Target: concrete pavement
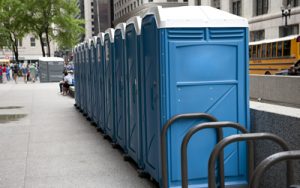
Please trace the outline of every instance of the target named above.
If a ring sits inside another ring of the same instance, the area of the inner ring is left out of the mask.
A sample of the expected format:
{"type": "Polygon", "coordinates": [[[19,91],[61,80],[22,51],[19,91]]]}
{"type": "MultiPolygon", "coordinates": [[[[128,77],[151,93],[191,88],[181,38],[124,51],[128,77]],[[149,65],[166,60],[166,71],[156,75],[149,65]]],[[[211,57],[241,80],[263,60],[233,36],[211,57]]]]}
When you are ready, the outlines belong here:
{"type": "Polygon", "coordinates": [[[73,106],[74,99],[58,94],[58,83],[33,83],[24,84],[21,80],[17,85],[12,82],[4,84],[0,84],[0,188],[36,188],[49,187],[60,188],[68,187],[72,188],[77,187],[86,187],[115,188],[120,187],[127,188],[149,188],[156,187],[153,183],[148,180],[139,178],[137,172],[131,164],[123,161],[122,156],[118,150],[113,149],[109,143],[99,134],[73,106]]]}

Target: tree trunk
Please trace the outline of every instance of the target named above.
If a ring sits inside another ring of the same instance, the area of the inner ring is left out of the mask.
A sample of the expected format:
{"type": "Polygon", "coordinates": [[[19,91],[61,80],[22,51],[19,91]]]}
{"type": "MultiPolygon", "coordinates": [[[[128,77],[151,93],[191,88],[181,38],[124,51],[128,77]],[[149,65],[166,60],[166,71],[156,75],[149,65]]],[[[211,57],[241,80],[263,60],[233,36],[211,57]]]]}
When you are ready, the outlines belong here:
{"type": "Polygon", "coordinates": [[[44,58],[46,56],[44,46],[43,40],[42,33],[40,33],[39,36],[41,48],[42,50],[42,54],[44,58]]]}
{"type": "Polygon", "coordinates": [[[15,60],[18,64],[19,60],[18,47],[18,41],[13,33],[12,35],[11,33],[10,38],[10,39],[13,45],[12,46],[13,53],[15,57],[15,60]]]}
{"type": "Polygon", "coordinates": [[[51,55],[50,42],[49,36],[49,32],[48,27],[45,31],[46,36],[47,48],[47,56],[50,57],[51,55]]]}

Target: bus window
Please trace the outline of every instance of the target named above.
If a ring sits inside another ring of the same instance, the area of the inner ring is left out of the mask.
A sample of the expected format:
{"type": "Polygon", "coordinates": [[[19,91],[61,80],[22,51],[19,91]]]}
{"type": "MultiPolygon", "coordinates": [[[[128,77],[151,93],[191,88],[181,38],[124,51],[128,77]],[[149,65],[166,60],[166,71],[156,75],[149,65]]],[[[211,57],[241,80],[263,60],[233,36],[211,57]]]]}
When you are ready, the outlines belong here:
{"type": "Polygon", "coordinates": [[[282,42],[278,42],[277,53],[277,57],[281,57],[282,55],[282,42]]]}
{"type": "Polygon", "coordinates": [[[261,45],[257,45],[257,58],[260,58],[261,56],[261,45]]]}
{"type": "Polygon", "coordinates": [[[249,54],[251,60],[252,57],[252,46],[249,46],[249,54]]]}
{"type": "Polygon", "coordinates": [[[272,42],[272,57],[276,57],[276,44],[278,44],[274,42],[273,44],[272,42]]]}
{"type": "Polygon", "coordinates": [[[283,56],[290,56],[291,55],[290,51],[291,45],[291,41],[290,40],[288,41],[284,41],[283,43],[284,47],[283,45],[284,49],[283,52],[283,56]]]}
{"type": "Polygon", "coordinates": [[[261,57],[264,58],[266,57],[266,44],[262,44],[262,52],[261,57]]]}
{"type": "Polygon", "coordinates": [[[254,45],[252,50],[253,52],[252,58],[257,58],[257,47],[258,46],[254,45]]]}
{"type": "Polygon", "coordinates": [[[267,57],[271,57],[272,56],[271,53],[271,43],[268,43],[267,46],[267,57]]]}

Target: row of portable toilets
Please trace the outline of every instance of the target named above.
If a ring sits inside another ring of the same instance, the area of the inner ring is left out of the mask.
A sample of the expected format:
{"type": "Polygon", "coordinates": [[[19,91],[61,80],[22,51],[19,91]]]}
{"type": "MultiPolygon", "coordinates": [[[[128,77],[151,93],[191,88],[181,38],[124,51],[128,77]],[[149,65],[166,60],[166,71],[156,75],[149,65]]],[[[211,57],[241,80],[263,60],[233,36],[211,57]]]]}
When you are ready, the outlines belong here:
{"type": "Polygon", "coordinates": [[[222,186],[240,186],[247,185],[249,174],[253,174],[251,165],[253,161],[253,157],[246,157],[254,152],[244,142],[231,144],[220,152],[216,168],[213,154],[218,154],[215,146],[240,132],[247,133],[250,128],[249,122],[248,47],[248,24],[246,19],[209,7],[203,6],[191,7],[164,8],[158,7],[151,8],[141,17],[133,17],[126,22],[118,24],[115,29],[111,28],[89,40],[76,46],[74,50],[75,68],[75,105],[90,120],[96,124],[98,129],[111,139],[113,144],[120,146],[126,155],[134,161],[141,172],[147,173],[163,187],[191,186],[196,187],[208,187],[222,186]],[[223,129],[220,127],[234,127],[223,129]],[[206,170],[210,167],[211,171],[206,170]]]}

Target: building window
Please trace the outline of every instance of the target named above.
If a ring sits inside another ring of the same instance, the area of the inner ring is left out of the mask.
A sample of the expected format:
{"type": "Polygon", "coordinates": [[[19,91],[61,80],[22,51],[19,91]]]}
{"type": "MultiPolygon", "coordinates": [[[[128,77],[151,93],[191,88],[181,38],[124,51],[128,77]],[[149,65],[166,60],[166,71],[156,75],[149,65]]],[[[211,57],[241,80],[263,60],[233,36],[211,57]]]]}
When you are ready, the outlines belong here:
{"type": "Polygon", "coordinates": [[[30,40],[30,45],[31,47],[35,47],[36,46],[35,42],[35,38],[33,37],[31,37],[30,40]]]}
{"type": "Polygon", "coordinates": [[[289,2],[291,7],[296,7],[300,5],[300,0],[290,0],[290,2],[289,2]]]}
{"type": "Polygon", "coordinates": [[[42,42],[44,47],[47,46],[46,38],[42,38],[42,42]]]}
{"type": "Polygon", "coordinates": [[[299,26],[300,25],[297,24],[293,25],[283,26],[279,27],[279,37],[283,37],[291,35],[295,35],[299,33],[299,26]]]}
{"type": "Polygon", "coordinates": [[[220,4],[220,0],[212,0],[211,2],[211,6],[216,8],[219,9],[221,8],[220,4]]]}
{"type": "Polygon", "coordinates": [[[251,31],[250,34],[250,40],[253,41],[259,41],[265,39],[265,31],[263,30],[258,30],[256,31],[251,31]]]}
{"type": "Polygon", "coordinates": [[[201,0],[195,0],[195,5],[201,5],[201,0]]]}
{"type": "Polygon", "coordinates": [[[255,7],[256,12],[256,16],[266,14],[268,11],[268,0],[256,0],[256,9],[255,7]]]}
{"type": "Polygon", "coordinates": [[[239,15],[240,17],[241,13],[241,0],[233,0],[232,3],[232,13],[236,15],[239,15]]]}
{"type": "Polygon", "coordinates": [[[22,39],[16,41],[18,41],[18,46],[20,47],[24,46],[23,45],[22,41],[23,43],[22,39]]]}

